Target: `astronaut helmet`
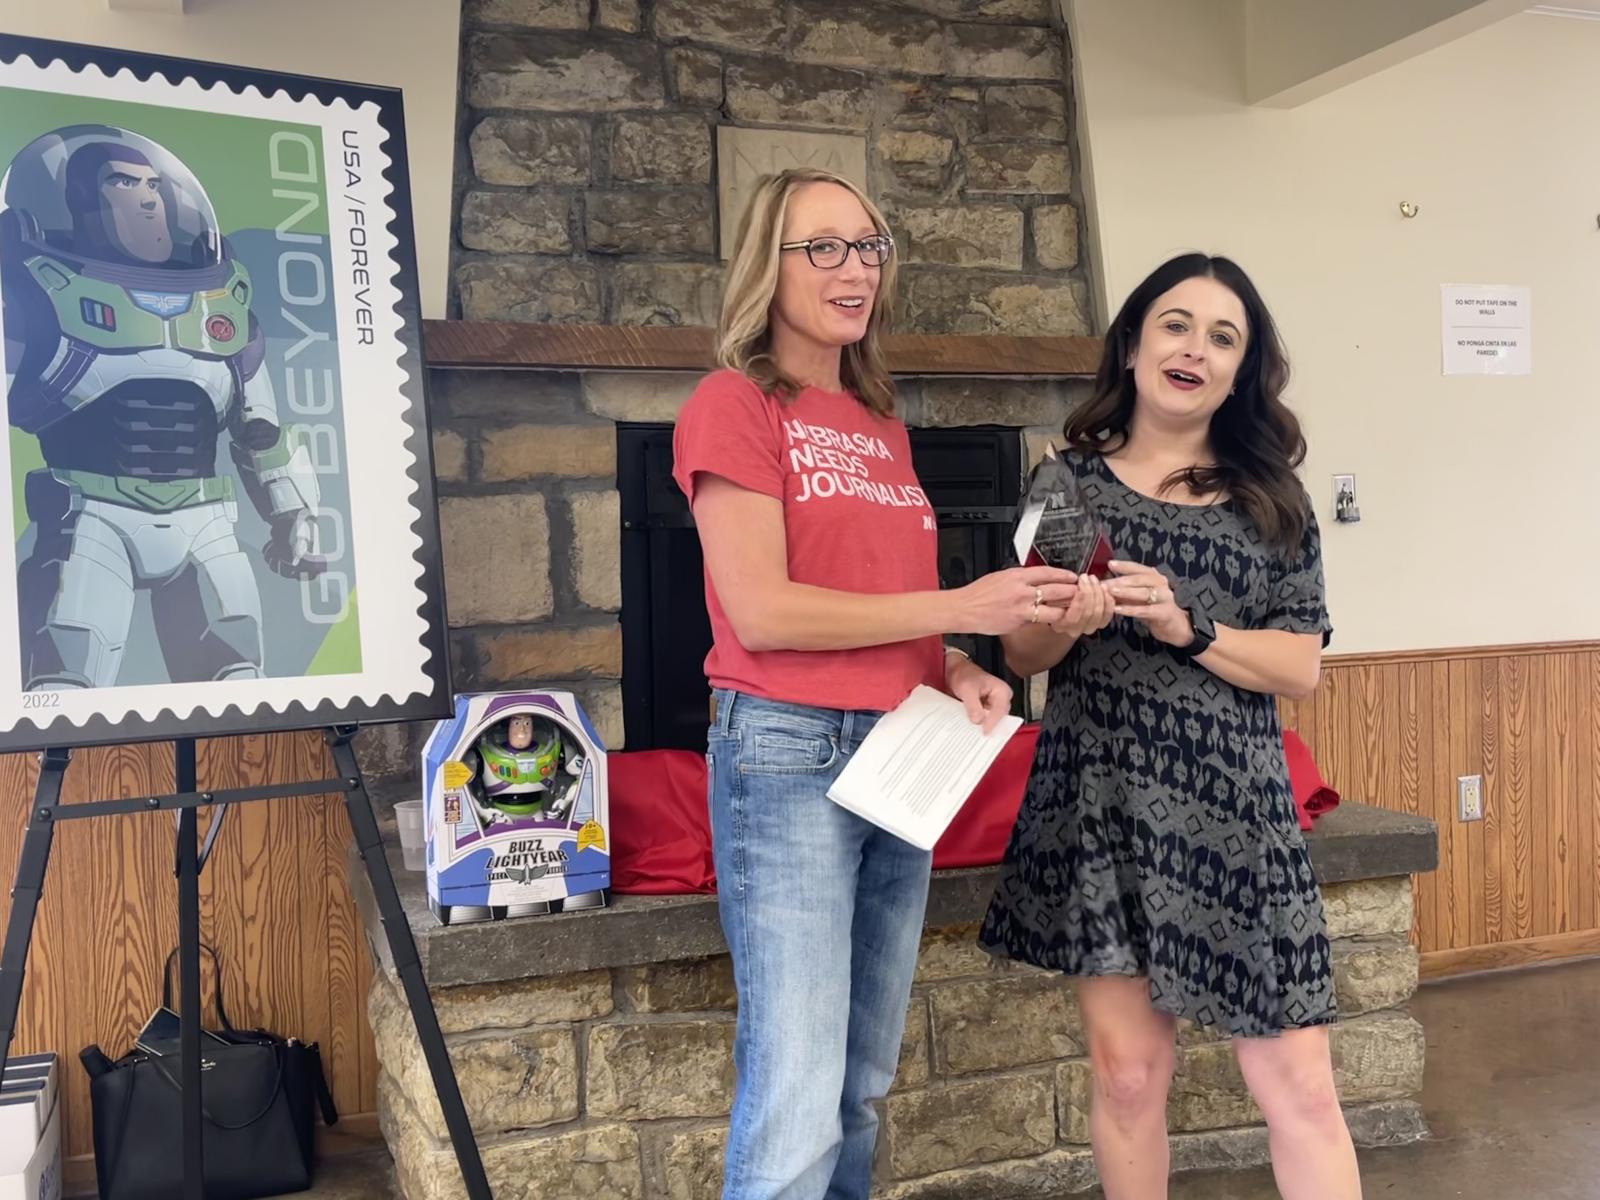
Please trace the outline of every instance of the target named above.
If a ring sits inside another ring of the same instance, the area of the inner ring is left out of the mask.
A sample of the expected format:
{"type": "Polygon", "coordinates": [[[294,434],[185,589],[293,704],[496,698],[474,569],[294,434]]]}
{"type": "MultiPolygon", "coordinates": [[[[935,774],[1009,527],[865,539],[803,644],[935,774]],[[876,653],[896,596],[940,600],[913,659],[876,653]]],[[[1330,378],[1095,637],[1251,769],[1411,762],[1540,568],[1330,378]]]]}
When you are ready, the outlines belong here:
{"type": "Polygon", "coordinates": [[[484,802],[487,806],[518,817],[528,816],[538,811],[547,802],[552,782],[561,772],[565,748],[561,728],[549,719],[529,714],[514,714],[490,726],[478,740],[477,749],[482,757],[487,775],[484,802]]]}
{"type": "Polygon", "coordinates": [[[184,163],[158,143],[132,131],[108,125],[74,125],[36,137],[13,158],[0,182],[0,227],[7,235],[95,265],[163,272],[182,272],[212,267],[223,261],[225,251],[212,204],[201,184],[184,163]]]}

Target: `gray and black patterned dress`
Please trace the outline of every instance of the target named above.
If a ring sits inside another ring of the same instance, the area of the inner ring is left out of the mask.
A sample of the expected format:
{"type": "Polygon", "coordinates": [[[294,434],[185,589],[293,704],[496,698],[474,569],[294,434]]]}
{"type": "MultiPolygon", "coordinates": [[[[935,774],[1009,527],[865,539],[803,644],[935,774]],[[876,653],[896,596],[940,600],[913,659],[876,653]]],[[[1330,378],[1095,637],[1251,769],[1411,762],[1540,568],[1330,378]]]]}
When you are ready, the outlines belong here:
{"type": "MultiPolygon", "coordinates": [[[[1050,676],[1049,699],[1032,775],[980,939],[991,951],[1074,976],[1148,976],[1153,1007],[1236,1036],[1260,1036],[1336,1020],[1330,951],[1320,897],[1296,817],[1275,697],[1240,689],[1170,652],[1131,618],[1117,618],[1101,633],[1080,640],[1050,676]]],[[[1070,452],[1067,458],[1106,525],[1117,557],[1164,569],[1175,581],[1179,603],[1199,605],[1220,626],[1329,634],[1319,539],[1314,521],[1293,558],[1273,553],[1235,503],[1198,506],[1160,502],[1126,488],[1098,454],[1070,452]]]]}

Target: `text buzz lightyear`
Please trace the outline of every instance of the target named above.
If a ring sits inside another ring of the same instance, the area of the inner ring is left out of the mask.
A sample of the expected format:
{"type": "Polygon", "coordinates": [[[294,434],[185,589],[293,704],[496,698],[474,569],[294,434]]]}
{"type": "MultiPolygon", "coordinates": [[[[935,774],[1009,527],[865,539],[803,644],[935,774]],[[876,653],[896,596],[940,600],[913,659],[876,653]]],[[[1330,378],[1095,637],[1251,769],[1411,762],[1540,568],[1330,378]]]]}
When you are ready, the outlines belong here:
{"type": "Polygon", "coordinates": [[[546,849],[543,839],[512,840],[501,853],[492,856],[487,866],[490,882],[503,881],[526,882],[553,874],[564,874],[569,860],[568,850],[563,846],[546,849]]]}

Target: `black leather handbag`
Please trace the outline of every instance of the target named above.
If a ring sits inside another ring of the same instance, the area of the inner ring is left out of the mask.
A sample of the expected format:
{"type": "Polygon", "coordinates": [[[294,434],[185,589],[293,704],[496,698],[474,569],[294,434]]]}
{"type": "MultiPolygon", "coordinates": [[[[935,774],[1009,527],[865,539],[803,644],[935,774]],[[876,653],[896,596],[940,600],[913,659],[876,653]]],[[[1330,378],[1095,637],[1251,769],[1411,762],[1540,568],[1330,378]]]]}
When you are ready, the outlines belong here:
{"type": "MultiPolygon", "coordinates": [[[[313,1131],[316,1105],[320,1105],[326,1125],[338,1121],[316,1044],[281,1038],[264,1030],[235,1030],[225,1012],[218,964],[216,998],[221,1028],[201,1035],[204,1193],[209,1200],[244,1200],[306,1190],[312,1185],[315,1165],[313,1131]]],[[[154,1054],[139,1046],[114,1062],[91,1046],[81,1056],[89,1073],[96,1167],[100,1200],[169,1200],[183,1194],[182,1063],[179,1052],[154,1054]]],[[[164,973],[163,1004],[171,1009],[171,971],[175,950],[164,973]]]]}

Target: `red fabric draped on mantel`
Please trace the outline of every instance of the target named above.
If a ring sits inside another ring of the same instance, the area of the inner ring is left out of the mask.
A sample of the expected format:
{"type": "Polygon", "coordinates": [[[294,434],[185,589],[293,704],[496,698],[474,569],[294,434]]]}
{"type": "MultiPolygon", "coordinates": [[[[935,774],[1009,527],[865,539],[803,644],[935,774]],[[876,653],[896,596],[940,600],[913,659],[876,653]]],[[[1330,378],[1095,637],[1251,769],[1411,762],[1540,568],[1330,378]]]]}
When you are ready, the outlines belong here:
{"type": "MultiPolygon", "coordinates": [[[[713,893],[716,886],[706,802],[706,765],[703,757],[687,750],[617,752],[609,755],[609,773],[613,890],[623,894],[661,895],[713,893]]],[[[1001,862],[1022,800],[1039,733],[1038,725],[1027,725],[1014,736],[935,848],[934,869],[992,865],[1001,862]]],[[[1285,750],[1302,831],[1311,829],[1314,818],[1337,806],[1340,796],[1325,783],[1307,747],[1293,731],[1284,732],[1285,750]]]]}

